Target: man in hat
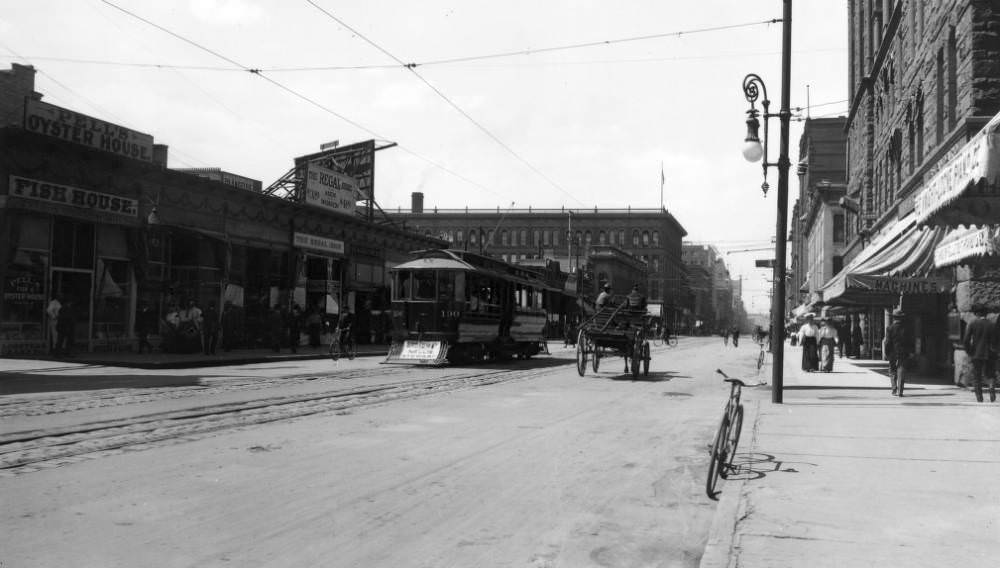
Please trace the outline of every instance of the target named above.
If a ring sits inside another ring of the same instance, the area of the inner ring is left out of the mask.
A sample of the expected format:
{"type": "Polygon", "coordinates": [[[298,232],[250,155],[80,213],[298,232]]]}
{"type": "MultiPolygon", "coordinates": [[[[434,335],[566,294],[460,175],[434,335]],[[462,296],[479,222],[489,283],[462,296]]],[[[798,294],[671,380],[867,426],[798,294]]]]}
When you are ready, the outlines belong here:
{"type": "Polygon", "coordinates": [[[994,376],[995,356],[996,329],[995,324],[986,317],[987,313],[983,306],[978,305],[973,308],[974,318],[966,327],[963,339],[963,346],[972,364],[972,381],[977,401],[983,403],[983,388],[984,374],[988,381],[990,402],[996,402],[996,381],[994,376]]]}
{"type": "Polygon", "coordinates": [[[638,311],[646,309],[646,300],[645,296],[641,294],[639,284],[635,284],[626,298],[627,307],[632,310],[638,311]]]}
{"type": "Polygon", "coordinates": [[[904,363],[912,354],[912,343],[905,325],[905,313],[897,307],[891,314],[892,322],[886,331],[885,338],[886,354],[889,361],[891,378],[892,395],[902,397],[904,388],[904,363]]]}
{"type": "Polygon", "coordinates": [[[802,348],[802,370],[809,372],[815,371],[819,369],[818,352],[818,347],[819,329],[814,320],[816,315],[808,312],[805,316],[805,321],[800,327],[798,334],[799,343],[802,348]]]}
{"type": "Polygon", "coordinates": [[[612,289],[610,284],[606,283],[603,286],[602,292],[599,294],[595,302],[595,305],[598,310],[602,309],[611,300],[612,294],[612,289]]]}

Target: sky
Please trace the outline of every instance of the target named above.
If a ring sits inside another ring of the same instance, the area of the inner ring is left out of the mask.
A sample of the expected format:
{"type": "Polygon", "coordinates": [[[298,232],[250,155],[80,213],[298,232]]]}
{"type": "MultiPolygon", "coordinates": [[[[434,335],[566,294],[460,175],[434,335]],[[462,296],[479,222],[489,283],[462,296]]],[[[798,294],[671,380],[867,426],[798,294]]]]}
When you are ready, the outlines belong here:
{"type": "MultiPolygon", "coordinates": [[[[342,145],[371,139],[398,144],[376,154],[375,201],[386,211],[409,207],[412,191],[424,192],[426,208],[559,208],[657,208],[662,203],[687,230],[686,241],[715,245],[744,289],[744,303],[750,314],[769,311],[770,270],[754,268],[754,260],[774,256],[758,249],[772,246],[776,225],[777,169],[769,168],[767,197],[761,195],[762,167],[741,157],[748,104],[741,89],[744,76],[754,72],[764,80],[773,113],[781,101],[781,26],[782,4],[779,0],[639,0],[614,3],[592,1],[370,0],[364,2],[327,0],[0,0],[0,66],[16,62],[36,66],[36,89],[46,101],[149,134],[170,148],[169,167],[217,167],[270,184],[290,170],[294,157],[318,151],[320,144],[338,139],[342,145]]],[[[847,113],[847,0],[811,0],[793,5],[791,104],[796,118],[841,116],[847,113]]],[[[792,121],[788,145],[795,164],[803,122],[792,121]]],[[[771,119],[770,161],[778,161],[779,122],[771,119]]],[[[799,190],[793,167],[789,187],[789,212],[799,190]]]]}

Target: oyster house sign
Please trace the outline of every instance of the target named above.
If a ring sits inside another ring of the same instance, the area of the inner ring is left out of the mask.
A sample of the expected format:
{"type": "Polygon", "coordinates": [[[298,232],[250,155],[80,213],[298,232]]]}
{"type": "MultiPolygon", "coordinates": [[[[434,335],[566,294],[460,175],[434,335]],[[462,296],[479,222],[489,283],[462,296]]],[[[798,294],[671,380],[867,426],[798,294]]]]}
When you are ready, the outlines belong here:
{"type": "Polygon", "coordinates": [[[25,103],[24,128],[29,131],[53,137],[126,157],[150,162],[153,155],[153,136],[133,130],[34,99],[27,99],[25,103]]]}

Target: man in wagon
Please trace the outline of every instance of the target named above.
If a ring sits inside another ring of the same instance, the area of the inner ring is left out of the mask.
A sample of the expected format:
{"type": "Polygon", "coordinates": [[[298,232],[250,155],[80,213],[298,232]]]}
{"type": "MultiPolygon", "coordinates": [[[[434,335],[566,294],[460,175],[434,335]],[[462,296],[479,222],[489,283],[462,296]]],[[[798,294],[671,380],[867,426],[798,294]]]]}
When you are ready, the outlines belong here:
{"type": "Polygon", "coordinates": [[[598,311],[599,310],[609,303],[612,297],[612,289],[610,283],[605,283],[603,286],[602,292],[599,294],[595,302],[595,305],[598,311]]]}
{"type": "Polygon", "coordinates": [[[645,311],[646,307],[646,298],[639,290],[639,284],[635,284],[626,299],[627,306],[630,310],[637,311],[645,311]]]}

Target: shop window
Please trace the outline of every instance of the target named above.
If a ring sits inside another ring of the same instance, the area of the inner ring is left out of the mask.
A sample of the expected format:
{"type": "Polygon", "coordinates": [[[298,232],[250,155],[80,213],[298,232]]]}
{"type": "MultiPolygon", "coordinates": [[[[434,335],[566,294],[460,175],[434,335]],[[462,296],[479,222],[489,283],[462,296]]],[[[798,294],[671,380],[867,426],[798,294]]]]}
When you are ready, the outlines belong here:
{"type": "Polygon", "coordinates": [[[129,261],[102,258],[97,260],[97,270],[95,274],[95,282],[93,303],[94,309],[94,322],[93,333],[94,339],[111,341],[124,339],[130,335],[128,330],[130,289],[129,261]]]}
{"type": "Polygon", "coordinates": [[[58,219],[54,224],[53,230],[52,257],[53,266],[69,268],[89,269],[93,268],[94,260],[94,247],[95,233],[93,224],[73,221],[68,219],[58,219]]]}

